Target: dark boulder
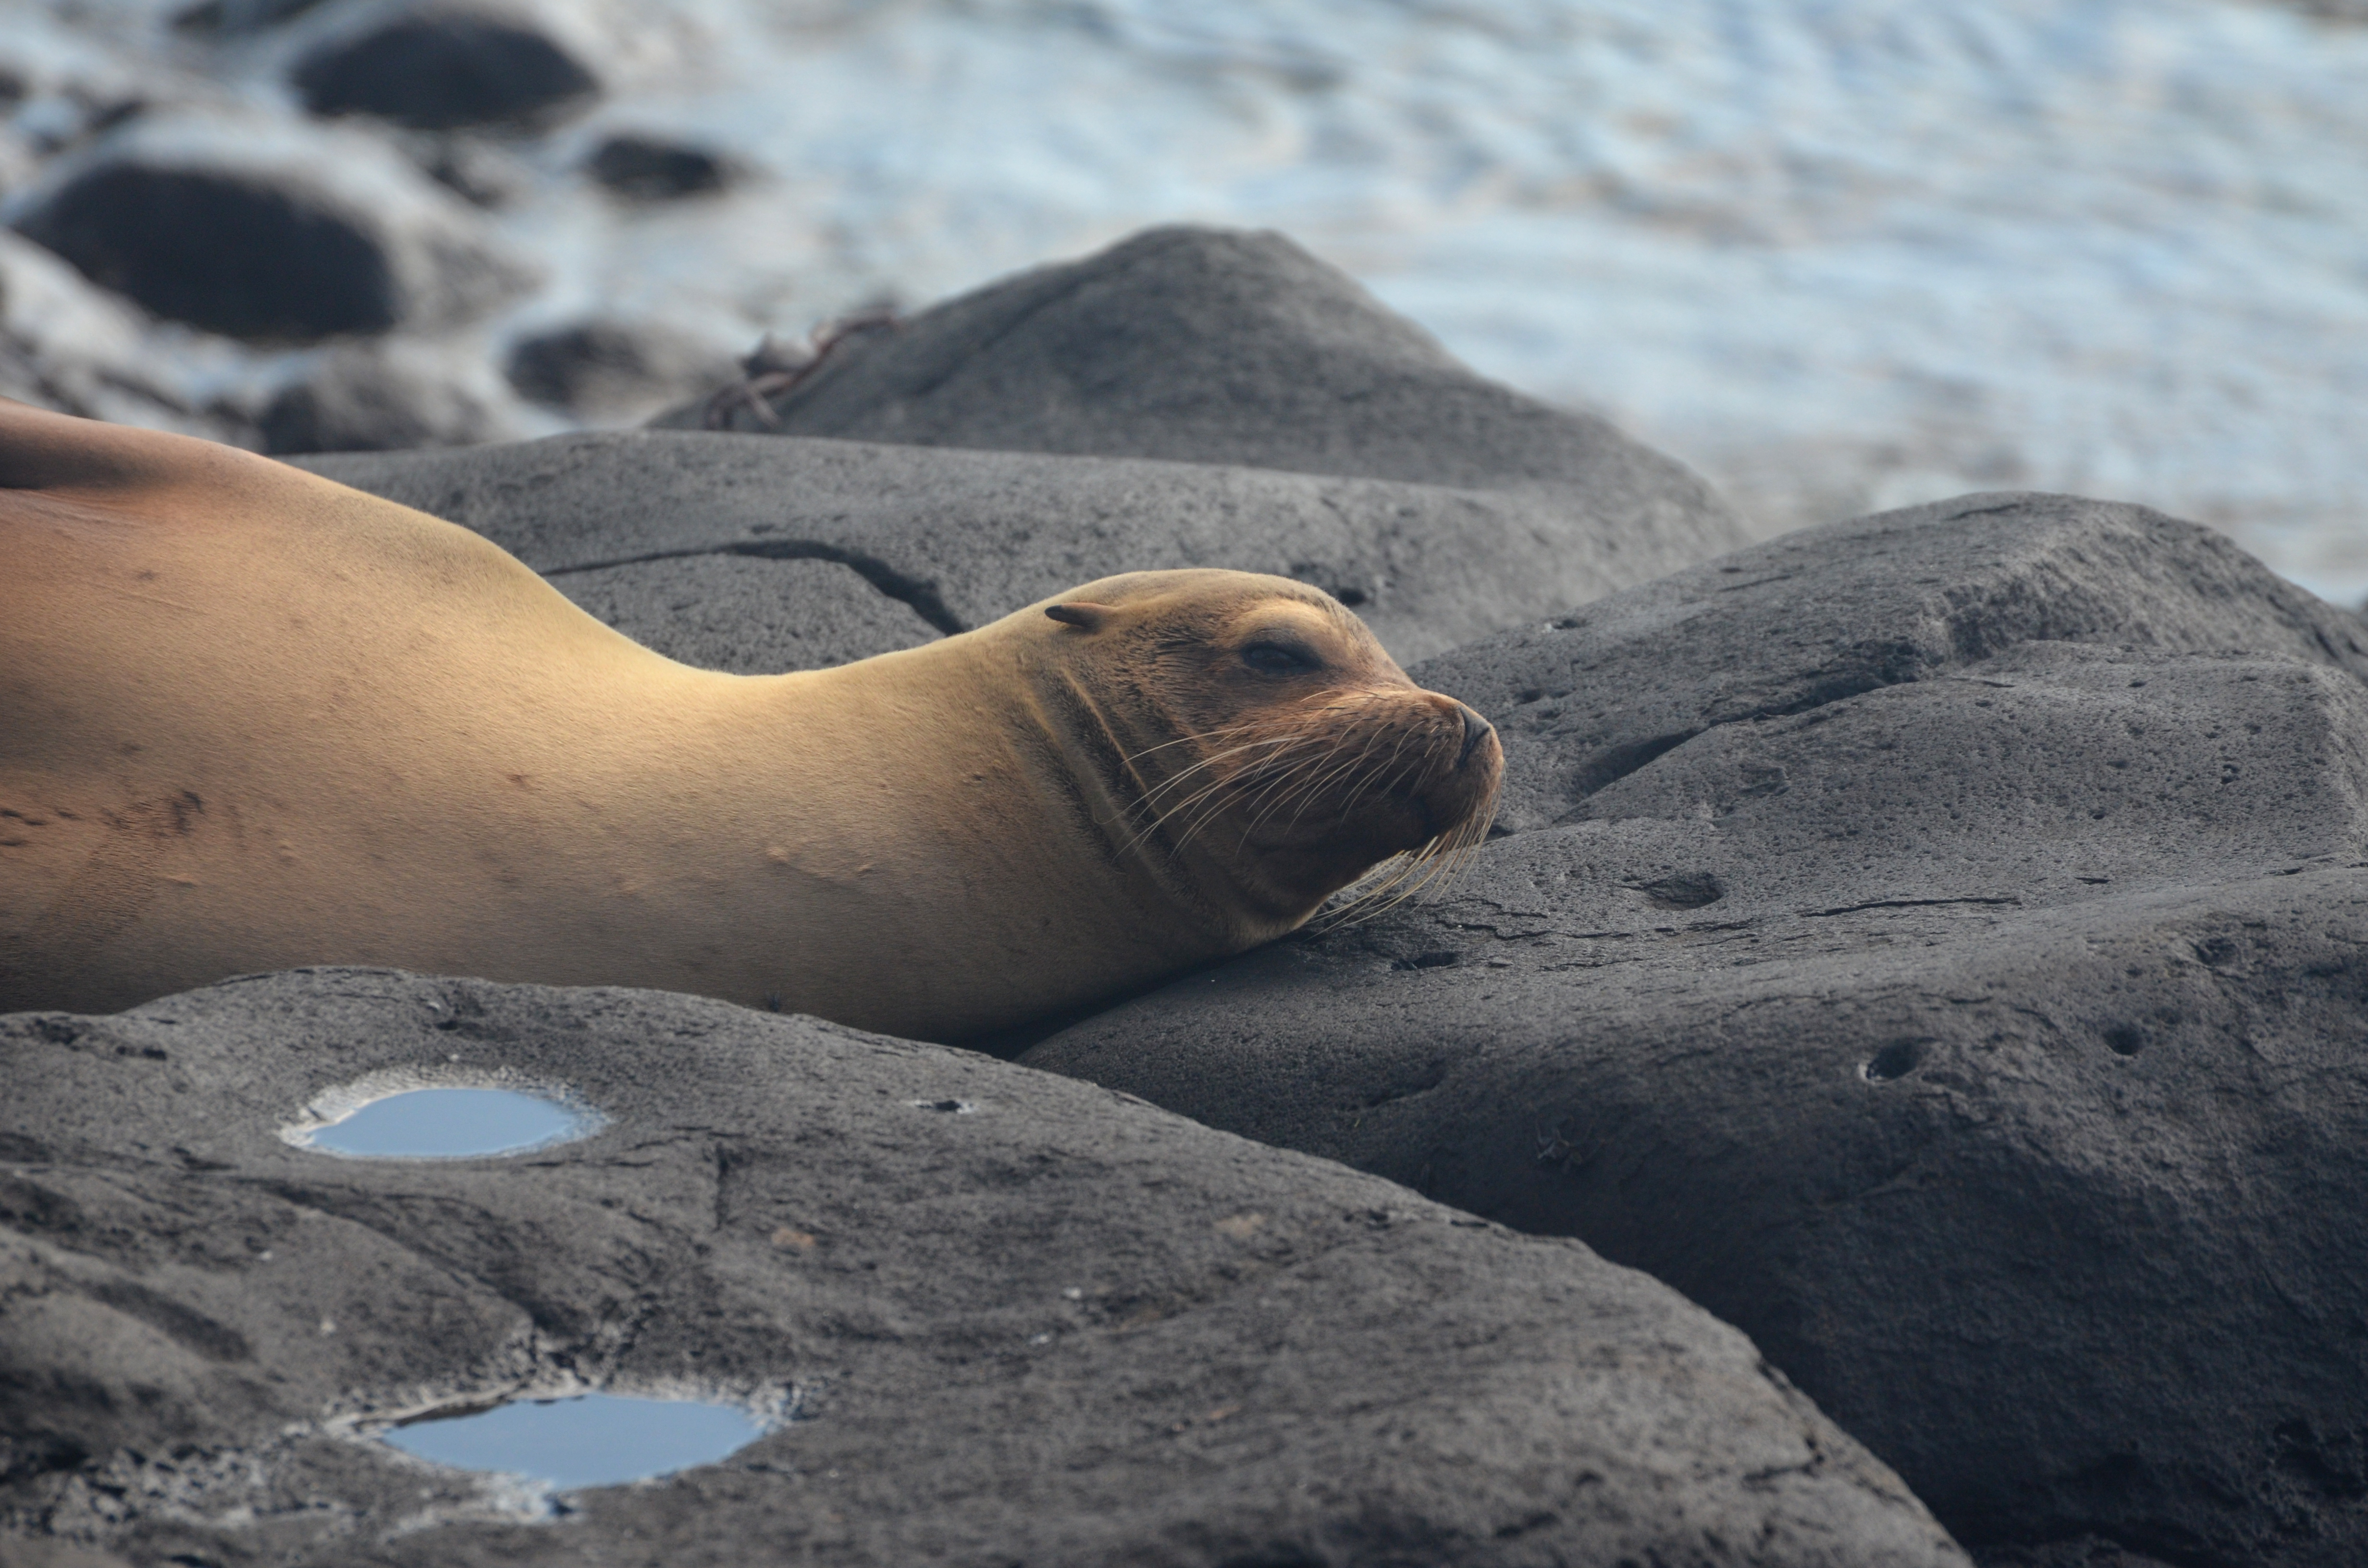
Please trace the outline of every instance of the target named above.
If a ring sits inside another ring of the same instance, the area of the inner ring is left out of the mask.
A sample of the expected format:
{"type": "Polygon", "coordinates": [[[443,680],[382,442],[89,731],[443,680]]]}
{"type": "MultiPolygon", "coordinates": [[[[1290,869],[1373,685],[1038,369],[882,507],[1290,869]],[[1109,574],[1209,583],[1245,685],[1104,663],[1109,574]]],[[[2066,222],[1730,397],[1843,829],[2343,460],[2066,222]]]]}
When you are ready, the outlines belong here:
{"type": "Polygon", "coordinates": [[[310,339],[338,333],[386,331],[400,320],[398,291],[390,262],[361,222],[322,208],[282,186],[229,172],[120,164],[94,170],[62,192],[24,227],[27,233],[73,261],[96,281],[164,315],[229,335],[257,338],[310,339]]]}
{"type": "Polygon", "coordinates": [[[641,135],[620,134],[607,138],[586,161],[586,169],[595,181],[615,195],[632,201],[670,200],[721,192],[739,178],[742,171],[734,160],[709,149],[641,135]]]}
{"type": "MultiPolygon", "coordinates": [[[[2028,643],[2062,642],[2193,652],[2241,649],[2368,675],[2368,630],[2271,574],[2216,533],[2139,508],[2055,495],[1979,495],[1791,534],[1555,619],[1455,651],[1430,666],[1444,687],[1499,719],[1508,760],[1503,824],[1518,831],[1587,813],[1592,794],[1695,736],[1798,714],[1880,687],[1939,678],[2028,643]]],[[[2082,770],[2089,760],[2070,753],[2057,766],[2082,770]]]]}
{"type": "Polygon", "coordinates": [[[291,79],[308,110],[319,116],[366,114],[424,131],[545,120],[589,103],[600,91],[599,80],[576,49],[538,11],[493,0],[393,0],[349,17],[306,49],[292,67],[291,79]]]}
{"type": "MultiPolygon", "coordinates": [[[[1552,490],[1608,532],[1679,532],[1737,544],[1734,516],[1696,475],[1592,416],[1544,404],[1471,372],[1418,326],[1388,311],[1351,279],[1278,234],[1171,226],[1148,231],[1082,261],[1038,268],[946,301],[886,332],[860,334],[770,404],[770,421],[746,403],[723,411],[733,430],[1072,455],[1145,457],[1474,489],[1552,490]]],[[[696,424],[696,409],[666,422],[696,424]]]]}
{"type": "Polygon", "coordinates": [[[180,431],[240,445],[253,445],[252,421],[235,410],[195,400],[156,359],[154,322],[126,302],[95,288],[54,254],[12,233],[0,230],[0,396],[85,417],[180,431]]]}
{"type": "Polygon", "coordinates": [[[1278,945],[1139,999],[1046,1040],[1022,1060],[1137,1094],[1217,1127],[1349,1162],[1527,1232],[1574,1235],[1667,1281],[1751,1335],[1774,1362],[1901,1472],[1961,1539],[2007,1562],[2070,1562],[2081,1539],[2191,1568],[2368,1561],[2368,633],[2203,529],[2133,507],[2036,496],[1982,496],[1795,534],[1417,666],[1416,678],[1472,701],[1498,724],[1508,752],[1508,827],[1440,902],[1278,945]]]}
{"type": "Polygon", "coordinates": [[[468,212],[380,143],[366,136],[325,131],[302,131],[211,116],[142,118],[66,164],[31,198],[17,229],[67,259],[94,281],[161,315],[232,336],[298,342],[465,320],[513,295],[527,279],[519,267],[499,256],[468,212]]]}
{"type": "Polygon", "coordinates": [[[713,389],[734,379],[732,359],[702,340],[648,323],[596,318],[541,332],[517,341],[508,355],[505,372],[515,390],[531,401],[589,420],[618,422],[645,416],[656,407],[689,393],[713,389]]]}
{"type": "Polygon", "coordinates": [[[0,1019],[0,1555],[13,1561],[424,1565],[684,1562],[1668,1564],[1765,1568],[1939,1568],[1965,1562],[1898,1482],[1763,1364],[1745,1338],[1658,1285],[1564,1240],[1520,1237],[1336,1165],[1246,1143],[1101,1090],[982,1058],[685,997],[324,971],[237,981],[101,1019],[36,1014],[0,1019]],[[729,1458],[654,1482],[543,1496],[395,1456],[370,1434],[406,1415],[586,1389],[727,1398],[790,1419],[729,1458]],[[589,1139],[507,1159],[340,1160],[283,1140],[324,1098],[396,1075],[408,1083],[564,1086],[611,1119],[589,1139]]]}

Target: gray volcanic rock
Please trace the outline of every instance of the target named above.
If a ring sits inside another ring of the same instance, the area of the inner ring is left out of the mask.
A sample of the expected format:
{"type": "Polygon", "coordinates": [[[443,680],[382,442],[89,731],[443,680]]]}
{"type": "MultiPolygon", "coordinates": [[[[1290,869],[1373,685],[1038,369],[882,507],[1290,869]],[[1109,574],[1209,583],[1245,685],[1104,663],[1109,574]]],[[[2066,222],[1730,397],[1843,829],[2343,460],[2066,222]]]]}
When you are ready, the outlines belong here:
{"type": "Polygon", "coordinates": [[[2202,529],[2136,508],[2040,496],[1982,496],[1804,532],[1454,653],[1412,673],[1488,713],[1508,745],[1509,827],[1442,900],[1263,949],[1068,1028],[1022,1059],[1132,1092],[1218,1127],[1349,1162],[1525,1231],[1577,1236],[1731,1320],[1921,1494],[1959,1538],[2006,1562],[2069,1562],[2080,1538],[2190,1568],[2368,1562],[2368,633],[2202,529]]]}
{"type": "MultiPolygon", "coordinates": [[[[729,651],[732,609],[703,604],[681,559],[806,558],[842,562],[940,631],[962,631],[1097,576],[1156,567],[1205,565],[1269,572],[1315,583],[1358,610],[1398,658],[1415,659],[1700,561],[1743,542],[1740,524],[1695,476],[1592,419],[1548,408],[1471,374],[1415,328],[1279,236],[1156,230],[1087,262],[1030,274],[950,301],[907,324],[844,335],[789,392],[765,403],[762,380],[712,403],[745,428],[780,431],[776,440],[684,430],[551,441],[492,451],[313,462],[316,472],[478,528],[559,582],[591,568],[641,580],[640,601],[696,615],[729,651]]],[[[581,354],[564,345],[540,358],[524,346],[512,377],[529,394],[567,402],[581,354]]],[[[780,606],[779,625],[838,616],[838,602],[780,606]]],[[[666,619],[654,608],[627,611],[618,585],[606,601],[644,626],[666,619]]]]}
{"type": "Polygon", "coordinates": [[[300,341],[466,320],[509,298],[527,279],[522,268],[499,256],[467,210],[376,138],[331,127],[303,130],[216,114],[142,116],[53,171],[15,226],[99,283],[160,315],[240,338],[300,341]]]}
{"type": "Polygon", "coordinates": [[[713,388],[734,380],[734,361],[703,341],[649,323],[593,318],[541,332],[514,344],[505,369],[512,387],[529,400],[586,418],[616,420],[645,415],[656,406],[689,392],[713,388]]]}
{"type": "Polygon", "coordinates": [[[773,559],[728,555],[704,555],[569,573],[552,578],[569,598],[600,620],[669,658],[696,666],[747,675],[829,667],[932,642],[944,634],[906,603],[881,590],[848,563],[824,559],[773,559]]]}
{"type": "Polygon", "coordinates": [[[582,56],[587,51],[559,34],[556,13],[501,0],[386,0],[352,15],[307,49],[291,69],[291,81],[310,111],[317,115],[367,114],[425,131],[545,120],[597,97],[601,84],[582,56]]]}
{"type": "Polygon", "coordinates": [[[1533,487],[1568,491],[1600,525],[1620,529],[1679,529],[1737,543],[1733,515],[1699,477],[1591,416],[1549,406],[1471,372],[1422,330],[1279,233],[1176,226],[1151,229],[1082,261],[1038,268],[943,302],[886,333],[862,333],[771,403],[772,422],[742,406],[727,427],[746,431],[1076,455],[1146,457],[1478,489],[1533,487]]]}
{"type": "Polygon", "coordinates": [[[1713,730],[1798,714],[1861,692],[1950,674],[2026,642],[2073,642],[2186,651],[2243,650],[2317,663],[2368,678],[2368,629],[2267,571],[2216,533],[2140,508],[2057,495],[1976,495],[1792,534],[1634,589],[1599,605],[1454,652],[1429,673],[1498,722],[1508,758],[1503,826],[1523,830],[1582,812],[1588,796],[1675,747],[1713,730]]]}
{"type": "Polygon", "coordinates": [[[348,345],[327,353],[309,375],[279,391],[258,419],[265,451],[276,454],[398,449],[481,443],[514,434],[515,429],[481,390],[471,386],[465,372],[472,367],[432,352],[403,352],[423,347],[408,344],[348,345]]]}
{"type": "Polygon", "coordinates": [[[322,971],[237,981],[103,1019],[22,1014],[0,1021],[8,1094],[0,1122],[0,1554],[40,1560],[324,1564],[809,1562],[1942,1565],[1965,1562],[1898,1482],[1761,1363],[1747,1340],[1666,1290],[1567,1241],[1512,1235],[1373,1178],[1201,1129],[1120,1096],[967,1054],[677,996],[322,971]],[[542,1497],[393,1454],[368,1434],[406,1415],[596,1387],[664,1396],[718,1395],[789,1419],[730,1458],[655,1482],[542,1497]],[[612,1119],[592,1138],[504,1160],[341,1160],[282,1141],[310,1106],[365,1082],[565,1087],[612,1119]]]}
{"type": "MultiPolygon", "coordinates": [[[[621,568],[647,578],[651,604],[685,605],[690,592],[675,562],[695,556],[843,561],[939,631],[962,631],[1099,575],[1160,567],[1218,566],[1272,573],[1315,583],[1351,605],[1400,660],[1417,659],[1701,558],[1706,541],[1600,529],[1550,497],[1138,460],[1064,458],[679,431],[571,436],[488,449],[311,458],[303,467],[484,532],[566,590],[575,572],[621,568]]],[[[783,625],[806,612],[785,605],[783,625]]]]}
{"type": "Polygon", "coordinates": [[[2082,1536],[2035,1546],[1998,1547],[1975,1554],[1980,1568],[2175,1568],[2163,1560],[2124,1549],[2118,1544],[2097,1536],[2082,1536]]]}

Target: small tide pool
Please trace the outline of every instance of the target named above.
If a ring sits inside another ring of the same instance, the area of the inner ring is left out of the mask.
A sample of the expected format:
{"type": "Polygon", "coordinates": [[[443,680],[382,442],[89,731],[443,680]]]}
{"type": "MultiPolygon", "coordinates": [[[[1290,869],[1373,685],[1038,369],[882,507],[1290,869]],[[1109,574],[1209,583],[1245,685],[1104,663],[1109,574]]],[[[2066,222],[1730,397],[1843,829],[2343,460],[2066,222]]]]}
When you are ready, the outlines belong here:
{"type": "Polygon", "coordinates": [[[423,1460],[455,1468],[521,1476],[560,1491],[614,1484],[660,1476],[723,1459],[769,1430],[766,1423],[738,1406],[686,1400],[664,1400],[596,1392],[552,1400],[520,1400],[468,1414],[419,1420],[379,1433],[379,1439],[423,1460]]]}
{"type": "Polygon", "coordinates": [[[512,1155],[552,1147],[588,1136],[608,1124],[604,1115],[560,1091],[477,1085],[416,1085],[365,1083],[316,1097],[303,1121],[282,1129],[281,1138],[294,1146],[348,1158],[401,1159],[450,1159],[512,1155]]]}

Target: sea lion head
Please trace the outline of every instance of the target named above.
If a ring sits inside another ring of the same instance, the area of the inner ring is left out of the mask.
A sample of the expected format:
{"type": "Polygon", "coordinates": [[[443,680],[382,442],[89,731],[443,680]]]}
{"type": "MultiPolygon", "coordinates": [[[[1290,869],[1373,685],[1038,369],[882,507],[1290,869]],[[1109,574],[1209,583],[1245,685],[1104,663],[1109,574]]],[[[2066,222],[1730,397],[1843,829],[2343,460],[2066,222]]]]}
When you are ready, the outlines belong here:
{"type": "Polygon", "coordinates": [[[1096,760],[1122,851],[1185,869],[1205,892],[1220,881],[1228,905],[1269,936],[1300,925],[1331,894],[1387,865],[1359,903],[1403,894],[1457,864],[1487,833],[1502,774],[1502,751],[1492,725],[1461,701],[1415,686],[1356,616],[1323,590],[1289,579],[1226,570],[1145,572],[1100,580],[1040,605],[1033,638],[1072,703],[1070,723],[1105,737],[1096,760]]]}

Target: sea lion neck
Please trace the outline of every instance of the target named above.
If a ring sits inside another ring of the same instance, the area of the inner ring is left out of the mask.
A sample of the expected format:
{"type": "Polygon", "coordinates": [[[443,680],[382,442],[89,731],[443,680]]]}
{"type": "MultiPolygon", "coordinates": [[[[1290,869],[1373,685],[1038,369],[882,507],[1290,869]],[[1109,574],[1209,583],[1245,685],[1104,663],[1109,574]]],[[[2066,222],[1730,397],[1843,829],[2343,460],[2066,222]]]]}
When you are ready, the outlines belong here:
{"type": "Polygon", "coordinates": [[[1014,676],[1007,689],[1027,693],[1024,712],[1014,713],[1009,732],[1024,737],[1048,788],[1058,790],[1069,801],[1074,830],[1095,843],[1110,876],[1127,887],[1130,903],[1156,909],[1172,929],[1182,922],[1213,952],[1241,944],[1244,929],[1228,884],[1201,846],[1183,843],[1158,824],[1157,792],[1197,761],[1196,742],[1141,684],[1105,670],[1087,673],[1073,660],[1017,639],[1007,646],[1014,676]]]}
{"type": "Polygon", "coordinates": [[[1031,694],[1029,711],[1013,728],[1027,733],[1076,804],[1078,830],[1092,835],[1114,875],[1133,886],[1136,900],[1156,902],[1171,926],[1188,921],[1212,951],[1235,949],[1292,930],[1321,901],[1274,885],[1222,828],[1211,832],[1200,811],[1201,793],[1222,777],[1211,767],[1212,754],[1225,749],[1225,737],[1210,735],[1161,694],[1161,680],[1149,665],[1119,662],[1087,664],[1057,642],[1019,643],[1015,686],[1031,694]]]}

